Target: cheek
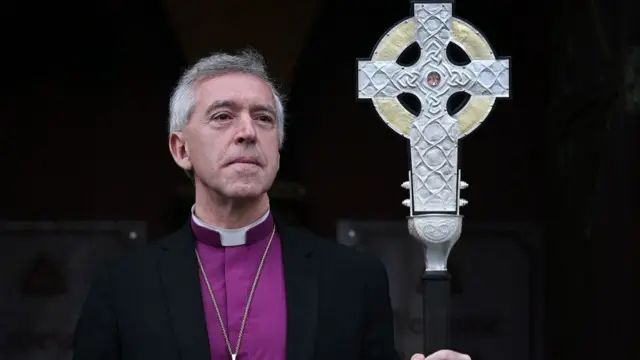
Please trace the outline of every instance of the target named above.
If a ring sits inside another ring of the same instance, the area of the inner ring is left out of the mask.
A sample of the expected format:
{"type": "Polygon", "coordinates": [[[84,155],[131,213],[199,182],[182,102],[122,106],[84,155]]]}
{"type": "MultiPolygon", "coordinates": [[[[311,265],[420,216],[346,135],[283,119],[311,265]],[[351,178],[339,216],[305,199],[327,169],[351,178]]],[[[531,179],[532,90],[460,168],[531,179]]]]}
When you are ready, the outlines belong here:
{"type": "Polygon", "coordinates": [[[274,132],[270,133],[267,139],[267,142],[269,149],[275,149],[272,151],[278,152],[280,148],[279,143],[279,137],[277,133],[277,131],[272,131],[274,132]]]}
{"type": "Polygon", "coordinates": [[[204,141],[200,141],[194,142],[190,150],[190,155],[194,162],[196,162],[201,165],[210,167],[211,166],[216,167],[222,157],[222,151],[221,146],[215,142],[211,141],[204,141]]]}
{"type": "Polygon", "coordinates": [[[269,132],[263,133],[259,140],[260,145],[259,146],[263,153],[265,157],[271,160],[279,158],[279,143],[277,133],[271,130],[269,132]]]}
{"type": "Polygon", "coordinates": [[[276,153],[273,160],[272,161],[273,165],[272,166],[273,172],[276,173],[279,171],[280,163],[280,155],[277,151],[276,153]]]}
{"type": "Polygon", "coordinates": [[[275,143],[269,144],[267,157],[268,157],[270,161],[274,162],[278,162],[280,157],[278,142],[276,141],[275,143]]]}

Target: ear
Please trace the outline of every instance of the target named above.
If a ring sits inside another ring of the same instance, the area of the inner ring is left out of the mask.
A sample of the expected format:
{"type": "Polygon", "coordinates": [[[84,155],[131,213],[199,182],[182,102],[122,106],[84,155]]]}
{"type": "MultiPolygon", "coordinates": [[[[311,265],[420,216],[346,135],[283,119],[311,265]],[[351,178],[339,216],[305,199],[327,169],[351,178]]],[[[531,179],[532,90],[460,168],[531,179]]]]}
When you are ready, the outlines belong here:
{"type": "Polygon", "coordinates": [[[169,148],[173,158],[177,165],[181,167],[184,170],[189,172],[192,168],[192,164],[190,160],[186,141],[183,132],[178,131],[170,134],[169,139],[169,148]]]}

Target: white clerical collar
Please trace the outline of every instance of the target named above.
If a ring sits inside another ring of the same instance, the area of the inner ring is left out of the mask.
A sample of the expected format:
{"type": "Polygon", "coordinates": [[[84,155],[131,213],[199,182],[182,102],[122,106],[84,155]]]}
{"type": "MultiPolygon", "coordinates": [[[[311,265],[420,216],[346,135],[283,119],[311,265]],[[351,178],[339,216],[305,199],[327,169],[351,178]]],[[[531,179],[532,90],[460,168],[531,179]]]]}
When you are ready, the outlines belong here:
{"type": "Polygon", "coordinates": [[[265,221],[268,217],[270,213],[268,209],[262,217],[253,223],[243,227],[235,229],[226,229],[214,226],[206,223],[197,217],[195,213],[195,205],[193,205],[191,209],[192,219],[195,224],[206,229],[217,232],[220,237],[220,244],[224,247],[245,245],[247,242],[247,232],[265,221]]]}

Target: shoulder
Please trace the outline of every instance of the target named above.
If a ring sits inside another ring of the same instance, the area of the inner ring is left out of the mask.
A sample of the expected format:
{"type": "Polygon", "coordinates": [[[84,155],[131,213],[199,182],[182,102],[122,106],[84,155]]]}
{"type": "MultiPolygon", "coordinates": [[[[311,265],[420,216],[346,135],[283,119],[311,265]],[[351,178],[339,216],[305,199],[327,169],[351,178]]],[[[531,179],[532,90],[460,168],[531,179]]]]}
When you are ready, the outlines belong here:
{"type": "Polygon", "coordinates": [[[289,230],[296,233],[297,240],[307,242],[309,246],[313,249],[313,255],[317,262],[336,271],[347,273],[357,273],[361,276],[365,273],[372,275],[386,276],[385,268],[381,260],[374,256],[352,247],[347,246],[339,243],[333,239],[319,236],[304,228],[297,227],[289,230]]]}
{"type": "Polygon", "coordinates": [[[164,257],[167,250],[174,251],[179,251],[188,249],[192,242],[188,228],[184,227],[173,232],[160,237],[127,252],[109,261],[104,267],[106,271],[112,278],[119,279],[133,279],[155,274],[158,261],[164,257]]]}
{"type": "MultiPolygon", "coordinates": [[[[338,243],[334,240],[318,236],[304,229],[296,229],[297,235],[293,240],[304,242],[308,248],[313,249],[310,255],[321,289],[325,289],[325,295],[329,298],[339,298],[341,302],[347,299],[354,304],[361,304],[361,301],[381,303],[388,302],[389,290],[389,278],[385,267],[382,261],[376,257],[361,250],[338,243]]],[[[343,302],[341,306],[346,306],[343,302]]]]}

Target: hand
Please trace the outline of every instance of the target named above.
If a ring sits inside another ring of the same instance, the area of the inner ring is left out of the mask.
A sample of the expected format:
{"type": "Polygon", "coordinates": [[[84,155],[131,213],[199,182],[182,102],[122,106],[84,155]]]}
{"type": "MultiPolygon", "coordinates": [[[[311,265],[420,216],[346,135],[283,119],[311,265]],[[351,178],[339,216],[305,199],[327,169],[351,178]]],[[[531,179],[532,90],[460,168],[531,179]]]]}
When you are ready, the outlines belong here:
{"type": "Polygon", "coordinates": [[[411,358],[411,360],[471,360],[471,357],[468,355],[459,353],[449,350],[440,350],[426,357],[422,354],[414,354],[411,358]]]}

